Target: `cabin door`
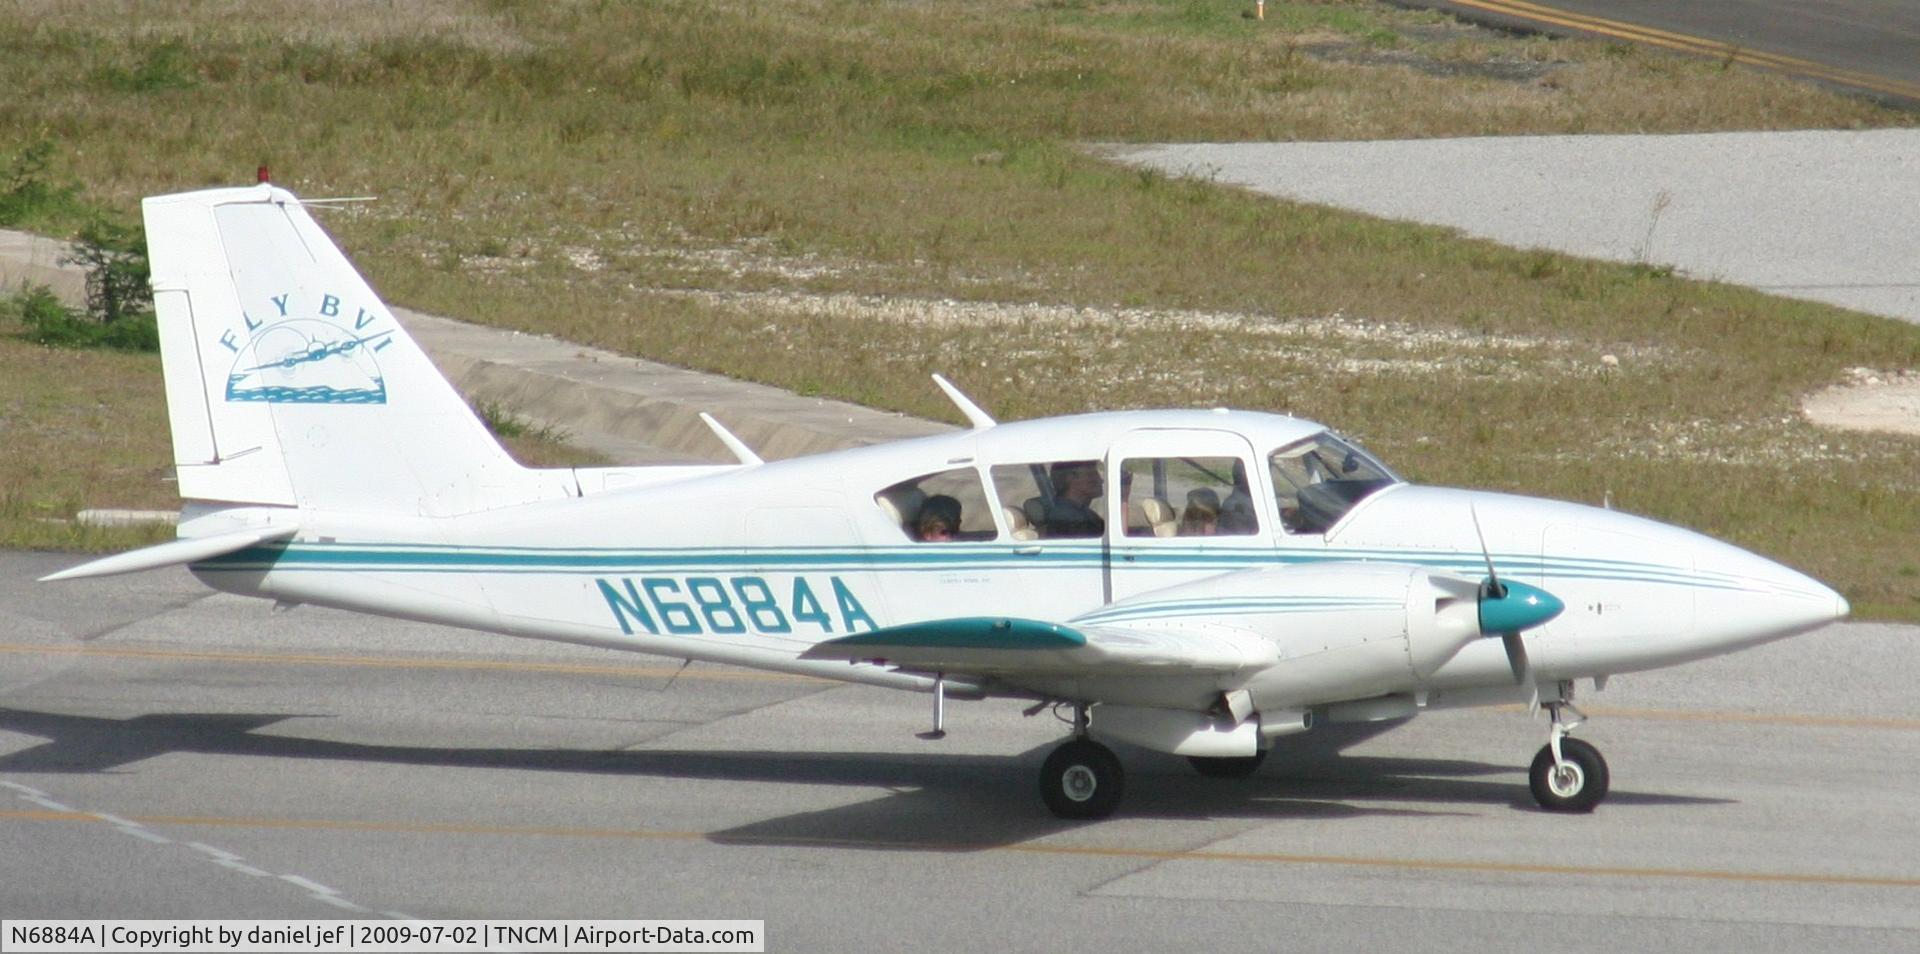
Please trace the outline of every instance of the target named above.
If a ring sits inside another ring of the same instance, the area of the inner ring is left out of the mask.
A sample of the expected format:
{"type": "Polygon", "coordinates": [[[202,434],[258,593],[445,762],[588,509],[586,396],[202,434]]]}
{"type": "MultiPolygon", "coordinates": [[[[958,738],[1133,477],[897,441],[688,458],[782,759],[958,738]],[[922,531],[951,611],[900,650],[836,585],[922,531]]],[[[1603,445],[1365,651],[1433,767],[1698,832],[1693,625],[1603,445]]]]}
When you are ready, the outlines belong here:
{"type": "Polygon", "coordinates": [[[1274,561],[1270,492],[1248,441],[1233,431],[1196,429],[1142,429],[1127,433],[1111,447],[1106,464],[1106,595],[1109,603],[1151,591],[1274,561]]]}

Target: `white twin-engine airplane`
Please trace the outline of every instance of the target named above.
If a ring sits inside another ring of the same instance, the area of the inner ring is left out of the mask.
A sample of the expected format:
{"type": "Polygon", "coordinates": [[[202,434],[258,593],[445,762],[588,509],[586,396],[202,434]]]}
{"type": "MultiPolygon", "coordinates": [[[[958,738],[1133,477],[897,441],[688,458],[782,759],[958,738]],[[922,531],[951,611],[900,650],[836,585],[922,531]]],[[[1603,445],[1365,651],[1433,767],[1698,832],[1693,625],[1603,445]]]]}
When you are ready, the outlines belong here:
{"type": "Polygon", "coordinates": [[[1105,739],[1188,757],[1203,775],[1245,776],[1281,738],[1326,723],[1403,719],[1428,709],[1522,703],[1548,710],[1552,728],[1530,771],[1533,796],[1551,811],[1589,811],[1607,794],[1608,768],[1595,748],[1566,734],[1584,718],[1572,704],[1575,682],[1705,658],[1815,629],[1848,613],[1845,599],[1810,577],[1695,533],[1609,510],[1547,500],[1409,485],[1359,448],[1315,423],[1275,414],[1222,410],[1103,413],[1001,424],[936,376],[973,427],[954,433],[769,463],[709,418],[738,464],[529,470],[512,461],[292,193],[267,185],[148,198],[144,206],[182,511],[177,540],[52,574],[49,581],[183,564],[217,590],[496,632],[931,692],[937,738],[947,698],[1015,697],[1071,715],[1071,737],[1044,761],[1041,797],[1062,818],[1104,818],[1120,803],[1125,775],[1105,739]]]}

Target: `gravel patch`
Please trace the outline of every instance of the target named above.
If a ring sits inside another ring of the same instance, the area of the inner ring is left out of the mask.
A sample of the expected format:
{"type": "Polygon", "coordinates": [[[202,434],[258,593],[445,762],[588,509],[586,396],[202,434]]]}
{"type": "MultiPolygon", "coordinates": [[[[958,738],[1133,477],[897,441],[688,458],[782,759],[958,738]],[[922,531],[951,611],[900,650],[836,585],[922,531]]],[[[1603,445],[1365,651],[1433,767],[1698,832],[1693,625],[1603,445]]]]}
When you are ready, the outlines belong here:
{"type": "Polygon", "coordinates": [[[1803,403],[1803,411],[1808,420],[1825,427],[1843,430],[1891,433],[1920,436],[1920,371],[1910,370],[1884,372],[1866,368],[1855,368],[1850,371],[1851,380],[1809,396],[1803,403]]]}

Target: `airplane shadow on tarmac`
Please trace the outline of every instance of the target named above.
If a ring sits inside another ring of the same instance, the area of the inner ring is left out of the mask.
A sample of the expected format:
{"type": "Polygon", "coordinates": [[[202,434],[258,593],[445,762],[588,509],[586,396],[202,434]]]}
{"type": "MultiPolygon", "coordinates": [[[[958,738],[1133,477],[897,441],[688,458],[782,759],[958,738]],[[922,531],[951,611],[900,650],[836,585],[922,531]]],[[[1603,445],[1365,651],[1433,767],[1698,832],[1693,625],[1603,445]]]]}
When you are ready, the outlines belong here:
{"type": "MultiPolygon", "coordinates": [[[[256,730],[290,719],[314,717],[296,713],[162,713],[119,719],[0,708],[0,730],[43,738],[48,741],[0,757],[0,773],[95,773],[115,771],[144,759],[179,753],[604,775],[629,775],[771,784],[846,785],[893,790],[887,797],[774,818],[707,834],[716,843],[813,845],[886,850],[972,851],[1017,843],[1079,825],[1050,816],[1038,800],[1037,770],[1053,743],[1014,755],[736,751],[466,748],[358,743],[262,734],[256,730]]],[[[1518,766],[1454,760],[1344,755],[1344,750],[1399,723],[1325,727],[1284,742],[1256,775],[1242,780],[1198,777],[1181,759],[1126,747],[1120,753],[1128,770],[1127,795],[1118,818],[1187,819],[1324,820],[1387,815],[1463,815],[1494,808],[1535,811],[1518,766]],[[1419,807],[1382,808],[1382,801],[1419,803],[1419,807]]],[[[1614,791],[1608,805],[1725,804],[1724,799],[1614,791]]]]}

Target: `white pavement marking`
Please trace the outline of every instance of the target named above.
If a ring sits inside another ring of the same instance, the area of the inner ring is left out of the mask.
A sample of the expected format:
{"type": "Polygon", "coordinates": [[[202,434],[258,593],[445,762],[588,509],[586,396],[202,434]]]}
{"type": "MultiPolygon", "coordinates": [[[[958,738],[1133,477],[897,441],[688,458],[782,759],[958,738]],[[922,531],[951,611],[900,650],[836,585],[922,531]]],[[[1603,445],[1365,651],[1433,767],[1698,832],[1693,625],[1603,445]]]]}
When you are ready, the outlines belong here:
{"type": "MultiPolygon", "coordinates": [[[[195,841],[185,843],[187,847],[204,856],[213,863],[229,870],[252,877],[273,877],[303,889],[315,900],[346,911],[367,912],[371,910],[344,897],[340,891],[296,874],[275,874],[244,862],[242,856],[213,845],[195,841]]],[[[63,814],[86,815],[108,823],[121,833],[155,844],[174,844],[173,840],[157,833],[141,823],[109,813],[84,811],[54,800],[43,791],[11,781],[0,781],[0,786],[15,792],[20,799],[63,814]]],[[[402,913],[389,911],[379,913],[388,918],[412,921],[421,920],[402,913]]]]}
{"type": "Polygon", "coordinates": [[[314,899],[340,908],[357,911],[367,911],[368,909],[345,899],[337,890],[297,875],[284,874],[279,876],[282,880],[306,889],[314,899]]]}
{"type": "Polygon", "coordinates": [[[108,822],[124,833],[156,844],[170,844],[172,840],[155,832],[141,824],[106,813],[93,812],[93,816],[108,822]]]}
{"type": "Polygon", "coordinates": [[[198,842],[189,842],[188,847],[208,855],[215,863],[253,877],[266,877],[270,874],[263,870],[244,863],[238,855],[213,846],[198,842]]]}
{"type": "Polygon", "coordinates": [[[1528,136],[1369,142],[1193,144],[1113,147],[1106,152],[1122,162],[1249,188],[1257,192],[1460,229],[1471,235],[1522,248],[1545,248],[1593,258],[1671,266],[1695,277],[1729,282],[1920,323],[1920,229],[1913,228],[1914,210],[1920,207],[1920,129],[1662,135],[1528,136]]]}

